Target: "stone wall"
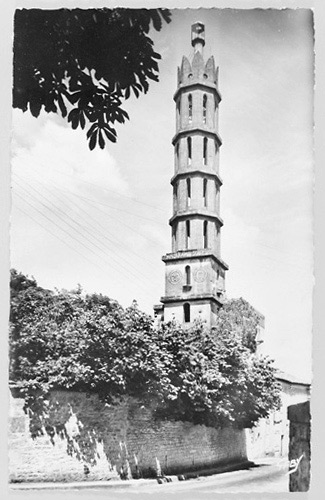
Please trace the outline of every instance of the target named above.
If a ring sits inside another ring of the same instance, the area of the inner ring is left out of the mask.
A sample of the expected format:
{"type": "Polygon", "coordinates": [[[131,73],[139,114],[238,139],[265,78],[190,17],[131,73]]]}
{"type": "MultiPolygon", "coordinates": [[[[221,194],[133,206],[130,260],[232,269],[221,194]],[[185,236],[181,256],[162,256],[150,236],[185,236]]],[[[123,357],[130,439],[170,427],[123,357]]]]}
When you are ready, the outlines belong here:
{"type": "Polygon", "coordinates": [[[16,394],[12,399],[10,421],[9,451],[10,481],[50,481],[105,480],[114,477],[143,477],[154,476],[161,471],[165,474],[176,474],[231,463],[246,462],[246,449],[245,432],[231,429],[219,429],[178,421],[156,421],[153,416],[153,410],[140,405],[135,399],[126,399],[118,405],[110,406],[100,401],[97,395],[72,392],[57,391],[52,393],[47,413],[48,417],[43,422],[42,429],[43,435],[37,435],[41,429],[39,416],[30,418],[23,411],[23,400],[16,394]]]}
{"type": "Polygon", "coordinates": [[[294,492],[304,492],[309,490],[310,478],[310,456],[311,452],[310,447],[310,422],[311,418],[310,413],[310,401],[294,405],[288,407],[288,418],[290,422],[289,453],[289,479],[289,491],[294,492]]]}

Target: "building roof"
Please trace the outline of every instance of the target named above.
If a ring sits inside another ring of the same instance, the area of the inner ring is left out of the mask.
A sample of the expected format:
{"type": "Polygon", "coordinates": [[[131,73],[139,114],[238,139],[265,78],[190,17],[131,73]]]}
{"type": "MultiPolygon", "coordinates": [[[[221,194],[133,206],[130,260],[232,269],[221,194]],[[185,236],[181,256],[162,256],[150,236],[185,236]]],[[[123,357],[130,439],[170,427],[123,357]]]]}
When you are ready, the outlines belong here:
{"type": "Polygon", "coordinates": [[[311,384],[305,380],[299,379],[299,378],[292,375],[284,372],[280,370],[277,370],[276,377],[279,380],[287,382],[293,384],[308,386],[312,385],[311,384]]]}

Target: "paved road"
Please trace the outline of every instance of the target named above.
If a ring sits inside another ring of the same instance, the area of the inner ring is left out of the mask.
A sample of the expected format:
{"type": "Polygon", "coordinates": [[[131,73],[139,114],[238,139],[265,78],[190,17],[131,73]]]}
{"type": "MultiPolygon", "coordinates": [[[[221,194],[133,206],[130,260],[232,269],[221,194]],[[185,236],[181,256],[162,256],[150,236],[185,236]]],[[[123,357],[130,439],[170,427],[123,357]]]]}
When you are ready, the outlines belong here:
{"type": "MultiPolygon", "coordinates": [[[[206,477],[202,477],[185,481],[174,481],[170,483],[159,484],[154,481],[150,484],[126,489],[122,488],[116,489],[115,493],[119,494],[127,491],[129,496],[130,494],[138,496],[145,493],[151,493],[153,498],[166,498],[166,496],[185,498],[201,498],[201,494],[212,493],[260,493],[264,492],[275,493],[281,493],[288,492],[288,485],[289,479],[287,474],[288,468],[288,464],[287,459],[281,459],[269,459],[258,462],[258,466],[247,470],[229,472],[206,477]]],[[[110,488],[109,491],[110,496],[114,493],[114,489],[110,488]]]]}
{"type": "MultiPolygon", "coordinates": [[[[98,484],[93,483],[71,484],[68,488],[60,484],[60,492],[55,484],[47,486],[53,489],[60,499],[64,496],[65,500],[75,499],[82,500],[98,500],[103,498],[113,500],[131,499],[135,497],[139,500],[147,497],[155,500],[176,499],[196,500],[203,498],[215,498],[215,493],[223,493],[222,498],[229,493],[249,493],[249,499],[254,498],[256,493],[260,499],[260,493],[288,493],[289,478],[287,473],[288,469],[288,460],[272,458],[256,462],[257,466],[249,469],[224,473],[182,481],[178,481],[174,475],[174,482],[159,484],[154,480],[144,480],[120,482],[114,484],[110,482],[98,484]]],[[[54,498],[45,496],[54,491],[44,491],[44,484],[40,484],[37,492],[34,485],[28,485],[28,489],[33,489],[25,494],[29,493],[33,496],[27,498],[37,499],[54,498]]],[[[10,493],[23,494],[23,491],[13,491],[10,493]]],[[[16,485],[20,490],[25,488],[21,485],[16,485]]],[[[17,496],[11,498],[22,498],[17,496]]]]}

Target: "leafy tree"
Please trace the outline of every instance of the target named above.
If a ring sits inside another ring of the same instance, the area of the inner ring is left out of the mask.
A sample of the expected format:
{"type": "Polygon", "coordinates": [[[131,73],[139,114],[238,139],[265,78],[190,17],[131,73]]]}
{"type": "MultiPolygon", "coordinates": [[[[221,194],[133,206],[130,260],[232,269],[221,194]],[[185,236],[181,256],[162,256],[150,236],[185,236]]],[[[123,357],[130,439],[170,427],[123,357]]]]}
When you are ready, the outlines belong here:
{"type": "MultiPolygon", "coordinates": [[[[270,360],[264,357],[258,356],[245,346],[243,339],[243,332],[238,329],[235,323],[231,329],[231,320],[220,321],[212,331],[206,329],[203,323],[198,322],[192,329],[185,331],[175,324],[164,325],[160,332],[160,345],[171,354],[172,361],[169,365],[168,377],[171,385],[164,399],[164,404],[157,408],[157,412],[160,417],[168,418],[172,417],[184,420],[189,420],[195,423],[216,426],[252,427],[259,418],[266,417],[270,411],[279,406],[279,386],[275,378],[275,371],[270,360]]],[[[236,313],[236,301],[232,301],[230,309],[236,313]]]]}
{"type": "Polygon", "coordinates": [[[232,332],[237,332],[241,337],[243,345],[252,352],[255,352],[257,346],[256,339],[260,322],[260,316],[252,306],[248,302],[241,298],[237,299],[232,299],[227,301],[219,312],[217,322],[217,330],[223,332],[226,336],[232,332]]]}
{"type": "Polygon", "coordinates": [[[95,392],[111,404],[126,394],[155,405],[157,418],[174,418],[214,426],[250,427],[279,403],[278,388],[271,360],[256,355],[252,340],[257,328],[256,317],[253,309],[242,299],[230,301],[220,313],[216,327],[209,331],[202,322],[198,322],[189,330],[184,330],[176,323],[165,324],[158,330],[154,328],[152,318],[139,310],[136,302],[124,310],[118,303],[98,294],[84,295],[80,289],[71,292],[61,291],[52,292],[38,287],[35,281],[12,271],[13,301],[11,320],[11,355],[13,362],[11,366],[11,378],[26,392],[26,406],[41,414],[40,410],[47,392],[52,389],[65,389],[95,392]],[[245,311],[245,321],[239,319],[245,311]]]}
{"type": "Polygon", "coordinates": [[[104,9],[64,9],[56,10],[26,9],[16,10],[14,28],[14,61],[13,106],[24,111],[29,110],[33,116],[38,117],[42,108],[47,112],[61,113],[62,117],[67,119],[73,129],[90,124],[87,134],[90,149],[94,149],[97,144],[104,149],[106,139],[116,143],[117,136],[115,122],[123,123],[130,117],[121,106],[123,101],[129,98],[132,91],[136,97],[148,91],[150,80],[158,81],[158,66],[157,61],[162,57],[154,51],[153,42],[148,35],[151,25],[157,32],[161,30],[163,21],[170,23],[170,12],[166,9],[104,9]]]}
{"type": "Polygon", "coordinates": [[[37,286],[36,282],[20,275],[16,271],[12,271],[14,291],[12,298],[11,325],[11,378],[27,389],[65,388],[98,392],[108,399],[126,394],[135,395],[150,392],[158,381],[163,380],[159,359],[161,355],[157,346],[151,343],[152,327],[152,318],[139,311],[136,304],[124,310],[118,303],[98,294],[82,296],[80,292],[52,292],[37,286]],[[20,276],[20,281],[30,283],[27,287],[21,286],[17,293],[17,276],[20,276]]]}

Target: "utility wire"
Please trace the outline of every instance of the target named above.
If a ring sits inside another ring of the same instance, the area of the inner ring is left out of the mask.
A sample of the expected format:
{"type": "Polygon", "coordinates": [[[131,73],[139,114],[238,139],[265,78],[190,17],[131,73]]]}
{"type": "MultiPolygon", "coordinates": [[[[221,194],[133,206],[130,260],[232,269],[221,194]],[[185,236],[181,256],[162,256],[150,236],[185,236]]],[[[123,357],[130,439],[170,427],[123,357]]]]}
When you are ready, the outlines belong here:
{"type": "Polygon", "coordinates": [[[104,270],[95,262],[91,260],[76,249],[75,246],[69,245],[69,244],[66,240],[62,239],[59,235],[54,233],[50,230],[48,226],[43,225],[40,221],[32,216],[32,215],[25,211],[23,209],[16,205],[16,209],[18,209],[23,215],[28,217],[32,220],[43,229],[50,234],[56,239],[60,241],[69,248],[75,252],[92,265],[94,266],[101,272],[100,277],[102,278],[104,270]]]}
{"type": "Polygon", "coordinates": [[[164,212],[164,210],[159,207],[140,201],[133,197],[120,193],[108,188],[106,188],[95,183],[90,182],[83,179],[77,178],[74,175],[63,172],[56,169],[52,169],[56,172],[62,175],[64,175],[75,179],[76,181],[84,183],[98,188],[99,189],[115,194],[115,195],[123,197],[131,200],[135,202],[136,203],[143,205],[150,208],[164,212]]]}
{"type": "MultiPolygon", "coordinates": [[[[57,217],[73,230],[80,236],[85,239],[92,245],[101,251],[105,256],[106,258],[106,250],[104,250],[85,235],[75,228],[68,222],[58,215],[56,213],[56,217],[57,217]]],[[[139,273],[138,272],[139,276],[135,275],[132,268],[132,270],[128,269],[113,257],[110,257],[119,267],[120,268],[124,269],[127,273],[132,275],[137,279],[143,280],[143,278],[149,279],[139,273]]],[[[50,208],[40,202],[39,203],[45,208],[49,210],[51,210],[50,208]]],[[[80,225],[80,224],[73,221],[76,224],[81,227],[81,228],[85,233],[85,228],[80,225]]],[[[24,190],[31,196],[27,189],[24,190]]],[[[55,210],[57,210],[56,206],[55,208],[54,206],[55,210]]],[[[100,244],[102,244],[101,241],[100,244]]]]}
{"type": "MultiPolygon", "coordinates": [[[[61,230],[65,232],[69,237],[73,239],[80,244],[89,251],[90,251],[98,258],[99,258],[98,254],[94,250],[83,243],[82,241],[78,240],[62,227],[54,221],[39,210],[18,193],[16,193],[20,198],[28,204],[41,215],[51,222],[61,230]]],[[[108,264],[119,272],[121,267],[127,272],[127,276],[132,275],[139,281],[139,278],[131,271],[127,269],[118,262],[117,261],[118,269],[115,268],[113,264],[105,259],[101,258],[103,260],[107,262],[108,264]]],[[[75,231],[82,237],[90,242],[93,246],[98,247],[100,251],[104,253],[104,251],[94,243],[85,236],[83,235],[69,224],[67,222],[65,223],[75,231]]],[[[143,289],[149,297],[149,295],[145,286],[142,286],[143,289]]],[[[142,280],[144,276],[141,276],[140,280],[142,280]]],[[[141,286],[141,283],[138,284],[141,286]]]]}
{"type": "MultiPolygon", "coordinates": [[[[15,207],[26,216],[27,216],[31,219],[37,224],[48,232],[54,237],[59,240],[65,245],[67,246],[82,257],[84,259],[85,259],[93,265],[95,265],[103,274],[103,268],[100,267],[97,263],[92,261],[87,257],[78,251],[74,246],[70,245],[69,244],[66,240],[62,239],[59,235],[54,233],[50,230],[48,226],[43,225],[39,220],[35,218],[30,214],[18,206],[15,207]]],[[[27,201],[25,200],[21,197],[23,201],[27,201]]],[[[33,206],[34,210],[38,210],[34,208],[33,206]]],[[[53,221],[50,222],[54,223],[56,225],[53,221]]],[[[46,216],[43,217],[47,218],[46,216]]]]}
{"type": "Polygon", "coordinates": [[[81,195],[75,195],[77,194],[71,192],[72,195],[77,196],[82,199],[84,199],[100,205],[102,205],[108,208],[122,212],[123,212],[129,215],[137,217],[141,219],[146,220],[152,222],[156,224],[164,225],[165,227],[165,224],[160,221],[150,218],[142,216],[139,215],[133,212],[130,212],[126,210],[120,208],[114,207],[105,203],[97,201],[98,200],[92,200],[88,198],[81,195]]]}
{"type": "MultiPolygon", "coordinates": [[[[52,187],[54,187],[58,190],[69,194],[82,200],[92,204],[92,206],[96,205],[96,209],[108,216],[108,212],[104,210],[97,206],[99,204],[108,208],[112,208],[115,210],[124,212],[130,215],[134,215],[139,218],[153,222],[156,224],[162,224],[161,222],[153,219],[149,219],[116,207],[112,207],[108,205],[86,197],[77,194],[67,189],[58,186],[52,183],[52,187]]],[[[134,227],[127,225],[123,220],[119,219],[115,219],[120,223],[129,229],[137,234],[139,234],[149,241],[156,245],[161,245],[158,242],[150,238],[137,229],[134,229],[134,227]]],[[[166,229],[166,224],[164,224],[164,225],[166,229]]]]}
{"type": "MultiPolygon", "coordinates": [[[[72,200],[68,200],[70,204],[75,206],[77,209],[86,214],[86,216],[105,231],[104,234],[100,234],[100,237],[106,240],[111,244],[115,245],[115,244],[122,248],[131,255],[133,254],[141,259],[143,263],[143,256],[134,251],[129,249],[126,245],[122,243],[113,236],[115,240],[112,240],[106,236],[105,232],[106,233],[110,234],[107,229],[107,228],[102,225],[84,209],[79,205],[75,204],[72,200]]],[[[64,217],[69,217],[70,220],[77,224],[84,230],[84,226],[82,226],[70,216],[65,212],[55,205],[54,207],[64,215],[64,217]]],[[[39,196],[46,200],[47,203],[50,200],[40,193],[36,188],[32,186],[27,182],[30,188],[36,192],[38,196],[39,196]]],[[[86,222],[91,231],[93,231],[97,240],[98,240],[98,234],[94,228],[94,227],[84,220],[83,221],[84,224],[86,222]]],[[[58,200],[61,201],[60,198],[53,193],[41,183],[38,183],[44,188],[53,196],[58,200]]],[[[146,262],[149,262],[157,271],[157,266],[146,258],[146,262]]],[[[22,179],[16,174],[21,181],[22,179]]],[[[25,180],[23,182],[27,183],[25,180]]]]}
{"type": "MultiPolygon", "coordinates": [[[[144,238],[156,245],[161,245],[160,243],[150,238],[146,235],[145,235],[140,231],[131,226],[130,226],[123,221],[125,220],[117,219],[116,220],[127,228],[136,233],[137,234],[139,234],[144,238]]],[[[92,208],[94,205],[98,205],[98,201],[90,199],[76,194],[75,193],[71,193],[72,195],[81,199],[91,204],[92,208]]],[[[98,206],[94,207],[101,212],[107,215],[109,214],[104,210],[98,206]]],[[[159,224],[163,225],[160,222],[145,218],[145,219],[155,223],[155,224],[159,224]]],[[[144,218],[137,215],[136,214],[137,217],[142,218],[144,218]]],[[[164,225],[166,229],[166,224],[164,224],[164,225]]],[[[107,205],[101,204],[102,205],[106,206],[107,205]]]]}

